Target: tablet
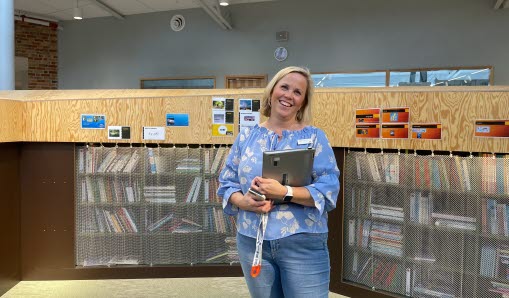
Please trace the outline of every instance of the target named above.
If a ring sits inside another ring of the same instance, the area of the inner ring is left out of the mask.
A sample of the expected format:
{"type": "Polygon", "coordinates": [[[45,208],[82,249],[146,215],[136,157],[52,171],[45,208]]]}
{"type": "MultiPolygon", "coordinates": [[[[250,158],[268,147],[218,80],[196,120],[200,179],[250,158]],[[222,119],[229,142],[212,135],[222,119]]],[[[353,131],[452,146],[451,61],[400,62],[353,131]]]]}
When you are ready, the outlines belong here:
{"type": "Polygon", "coordinates": [[[277,151],[267,151],[263,152],[263,158],[262,177],[276,180],[283,185],[296,186],[305,186],[311,184],[312,178],[312,171],[315,152],[315,148],[309,149],[293,149],[277,151]]]}

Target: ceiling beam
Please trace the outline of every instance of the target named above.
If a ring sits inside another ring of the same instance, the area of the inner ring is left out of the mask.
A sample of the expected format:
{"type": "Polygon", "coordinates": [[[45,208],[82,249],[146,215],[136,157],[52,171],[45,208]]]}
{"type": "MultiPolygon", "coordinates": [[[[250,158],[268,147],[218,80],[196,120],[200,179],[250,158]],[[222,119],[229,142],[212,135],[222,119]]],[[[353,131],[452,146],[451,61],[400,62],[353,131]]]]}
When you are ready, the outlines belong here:
{"type": "Polygon", "coordinates": [[[107,5],[100,0],[89,0],[90,2],[100,8],[109,13],[113,16],[118,19],[125,19],[125,16],[119,13],[119,12],[112,8],[107,5]]]}
{"type": "Polygon", "coordinates": [[[25,16],[40,19],[44,21],[50,22],[54,22],[56,23],[60,21],[60,19],[56,18],[53,16],[51,16],[40,14],[35,13],[27,11],[19,10],[15,9],[14,11],[14,15],[20,17],[25,16]]]}
{"type": "Polygon", "coordinates": [[[217,1],[213,0],[212,1],[208,0],[200,0],[198,1],[200,5],[205,11],[222,29],[227,30],[232,30],[233,28],[229,21],[229,14],[223,13],[221,8],[217,5],[217,1]]]}
{"type": "Polygon", "coordinates": [[[509,0],[496,0],[494,5],[494,9],[496,10],[501,9],[505,9],[509,8],[509,0]]]}

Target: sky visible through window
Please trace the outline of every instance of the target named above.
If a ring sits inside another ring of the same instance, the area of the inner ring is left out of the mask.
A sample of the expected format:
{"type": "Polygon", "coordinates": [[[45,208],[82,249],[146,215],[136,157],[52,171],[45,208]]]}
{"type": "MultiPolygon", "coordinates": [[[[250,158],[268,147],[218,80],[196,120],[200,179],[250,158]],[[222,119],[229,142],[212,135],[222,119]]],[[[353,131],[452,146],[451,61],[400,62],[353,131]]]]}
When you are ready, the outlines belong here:
{"type": "MultiPolygon", "coordinates": [[[[390,75],[389,86],[393,87],[400,86],[485,86],[489,85],[491,69],[485,68],[483,69],[435,70],[405,71],[390,71],[390,75]]],[[[385,87],[386,75],[385,71],[378,72],[358,73],[343,73],[313,74],[312,77],[316,87],[385,87]]]]}

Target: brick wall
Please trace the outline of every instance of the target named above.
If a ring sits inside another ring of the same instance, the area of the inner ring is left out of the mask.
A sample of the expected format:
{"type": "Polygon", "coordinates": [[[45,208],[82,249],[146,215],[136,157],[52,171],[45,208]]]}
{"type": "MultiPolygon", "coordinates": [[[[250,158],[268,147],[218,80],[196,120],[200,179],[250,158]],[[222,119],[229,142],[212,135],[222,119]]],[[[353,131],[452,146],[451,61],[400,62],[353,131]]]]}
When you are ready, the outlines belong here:
{"type": "Polygon", "coordinates": [[[15,56],[28,57],[28,89],[32,90],[37,89],[58,89],[58,75],[57,71],[58,63],[57,38],[58,31],[56,26],[47,26],[19,21],[15,21],[15,56]]]}

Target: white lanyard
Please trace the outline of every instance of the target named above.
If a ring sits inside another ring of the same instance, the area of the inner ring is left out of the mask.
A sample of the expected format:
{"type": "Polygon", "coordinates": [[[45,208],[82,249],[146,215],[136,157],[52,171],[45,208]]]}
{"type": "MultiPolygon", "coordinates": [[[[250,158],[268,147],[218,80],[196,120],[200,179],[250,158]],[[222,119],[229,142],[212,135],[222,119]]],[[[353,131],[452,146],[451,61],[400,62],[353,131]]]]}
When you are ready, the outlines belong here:
{"type": "Polygon", "coordinates": [[[265,213],[261,215],[260,220],[260,224],[258,228],[256,242],[256,249],[254,254],[252,266],[251,271],[251,275],[254,279],[258,276],[261,271],[262,259],[262,255],[264,235],[266,230],[268,218],[268,213],[265,213]]]}

